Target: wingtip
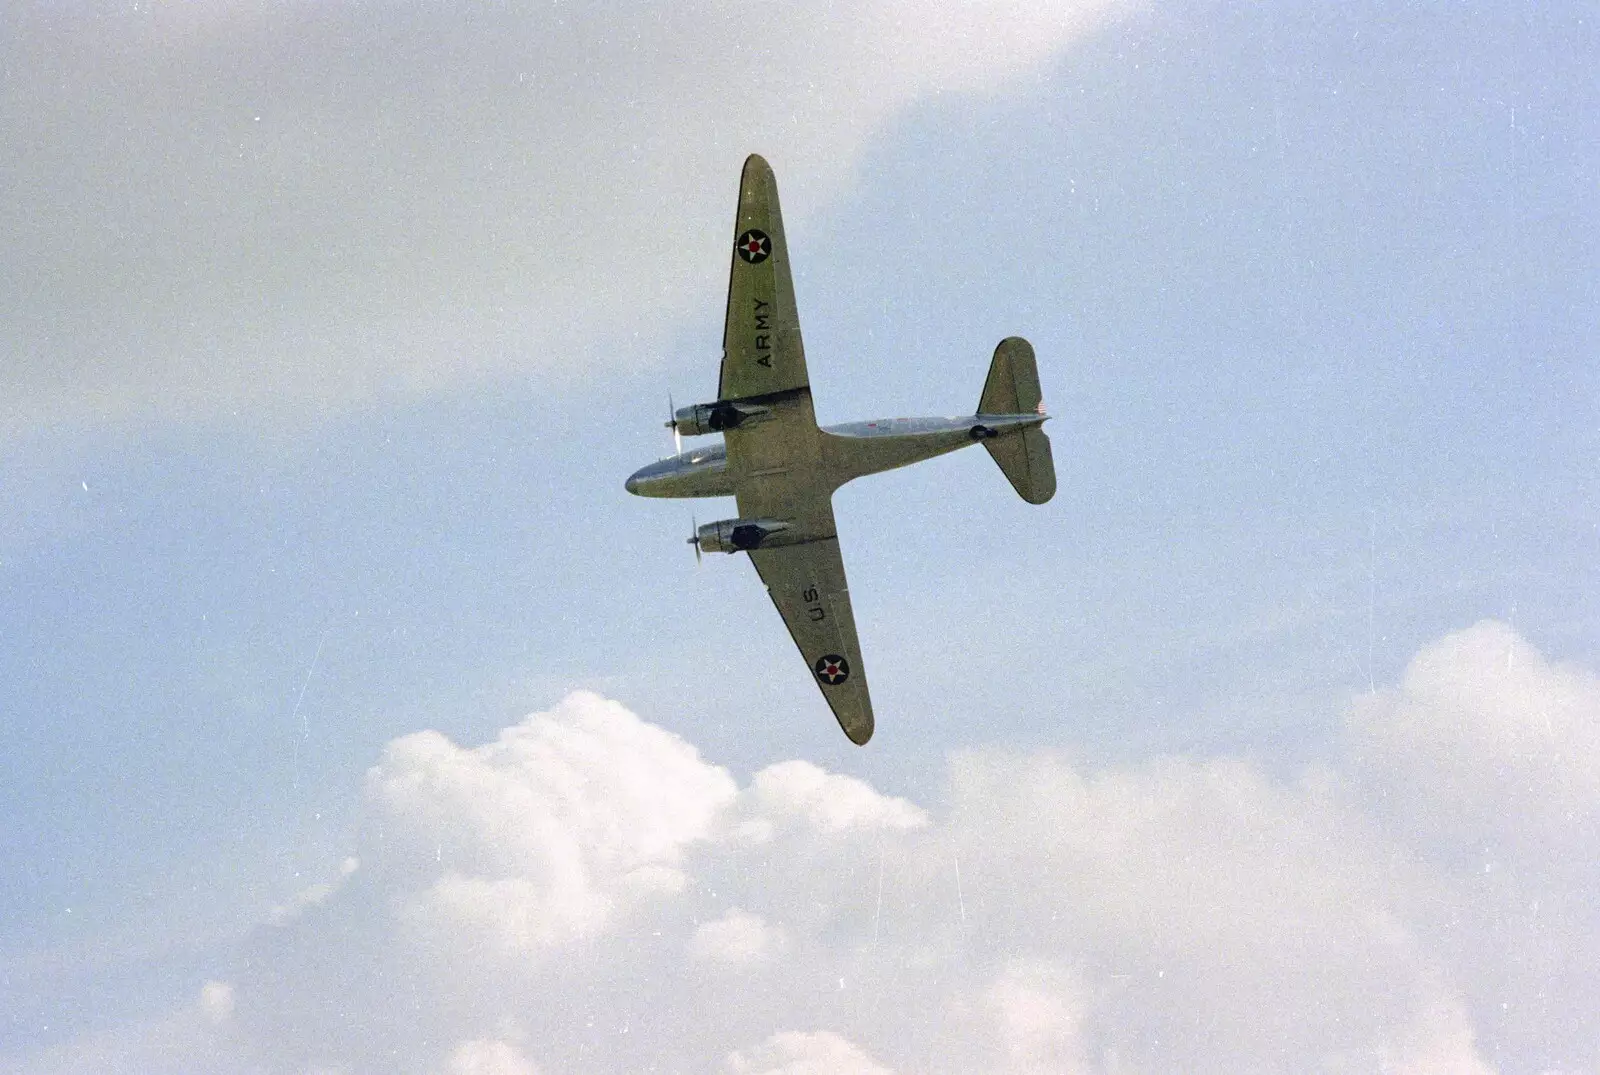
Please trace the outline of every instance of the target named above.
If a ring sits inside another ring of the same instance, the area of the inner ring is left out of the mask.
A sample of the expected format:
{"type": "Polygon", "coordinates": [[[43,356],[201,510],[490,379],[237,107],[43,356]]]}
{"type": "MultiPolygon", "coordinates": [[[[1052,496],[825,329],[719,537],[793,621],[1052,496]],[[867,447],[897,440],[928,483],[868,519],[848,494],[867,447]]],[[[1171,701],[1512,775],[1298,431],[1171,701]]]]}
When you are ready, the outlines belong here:
{"type": "Polygon", "coordinates": [[[840,725],[848,739],[857,746],[865,746],[873,736],[875,728],[874,718],[869,714],[864,719],[854,722],[853,725],[847,725],[841,720],[840,725]]]}

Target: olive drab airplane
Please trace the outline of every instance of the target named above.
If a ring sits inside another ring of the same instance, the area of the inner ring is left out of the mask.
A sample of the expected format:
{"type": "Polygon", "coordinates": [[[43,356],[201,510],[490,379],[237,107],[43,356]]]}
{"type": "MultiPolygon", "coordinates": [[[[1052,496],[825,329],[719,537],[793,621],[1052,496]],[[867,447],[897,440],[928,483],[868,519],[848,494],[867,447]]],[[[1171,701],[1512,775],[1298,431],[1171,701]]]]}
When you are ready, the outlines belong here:
{"type": "Polygon", "coordinates": [[[1013,336],[997,345],[976,413],[966,417],[877,420],[819,429],[816,425],[774,175],[766,160],[752,154],[744,164],[735,229],[719,388],[716,402],[678,409],[667,424],[678,435],[722,434],[723,444],[699,447],[641,468],[625,481],[628,492],[651,497],[736,497],[739,518],[700,525],[690,540],[697,552],[747,552],[844,733],[856,744],[865,744],[874,731],[874,720],[831,503],[832,492],[852,479],[921,461],[981,442],[1024,501],[1041,505],[1054,495],[1056,480],[1033,350],[1027,341],[1013,336]]]}

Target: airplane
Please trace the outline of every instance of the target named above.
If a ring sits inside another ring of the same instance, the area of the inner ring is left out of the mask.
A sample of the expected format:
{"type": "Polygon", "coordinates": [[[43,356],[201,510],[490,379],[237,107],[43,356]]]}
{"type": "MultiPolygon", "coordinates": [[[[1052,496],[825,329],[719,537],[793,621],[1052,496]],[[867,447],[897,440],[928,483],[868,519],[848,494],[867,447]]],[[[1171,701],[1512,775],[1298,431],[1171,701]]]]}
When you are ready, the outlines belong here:
{"type": "Polygon", "coordinates": [[[696,552],[747,553],[842,730],[852,742],[864,746],[873,734],[874,718],[831,503],[832,492],[853,479],[916,463],[981,442],[1023,500],[1042,505],[1054,496],[1056,481],[1033,348],[1026,340],[1011,336],[997,345],[976,413],[960,418],[896,418],[819,428],[815,420],[774,173],[762,156],[752,154],[744,164],[735,226],[719,388],[717,401],[678,409],[667,424],[676,437],[721,434],[724,443],[693,448],[639,469],[625,481],[627,492],[646,497],[736,497],[738,518],[699,525],[689,540],[696,552]]]}

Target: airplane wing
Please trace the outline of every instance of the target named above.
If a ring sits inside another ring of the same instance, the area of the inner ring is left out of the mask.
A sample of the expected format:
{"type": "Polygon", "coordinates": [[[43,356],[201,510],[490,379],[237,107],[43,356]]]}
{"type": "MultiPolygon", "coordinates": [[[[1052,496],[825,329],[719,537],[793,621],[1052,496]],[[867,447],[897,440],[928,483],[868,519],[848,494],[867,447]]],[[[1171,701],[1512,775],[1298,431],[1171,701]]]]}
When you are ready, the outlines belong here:
{"type": "Polygon", "coordinates": [[[846,735],[856,744],[865,744],[873,734],[874,720],[837,537],[833,536],[799,544],[752,550],[749,555],[812,674],[846,735]]]}
{"type": "Polygon", "coordinates": [[[874,722],[821,455],[821,443],[814,416],[775,178],[765,159],[752,154],[743,169],[732,259],[719,393],[720,400],[758,400],[769,411],[763,421],[725,431],[728,465],[737,477],[737,499],[741,518],[775,518],[787,521],[797,543],[752,550],[749,555],[810,671],[848,738],[863,745],[873,733],[874,722]]]}
{"type": "Polygon", "coordinates": [[[745,399],[805,388],[809,385],[775,177],[768,163],[758,155],[751,155],[744,164],[732,255],[719,393],[720,400],[745,399]]]}

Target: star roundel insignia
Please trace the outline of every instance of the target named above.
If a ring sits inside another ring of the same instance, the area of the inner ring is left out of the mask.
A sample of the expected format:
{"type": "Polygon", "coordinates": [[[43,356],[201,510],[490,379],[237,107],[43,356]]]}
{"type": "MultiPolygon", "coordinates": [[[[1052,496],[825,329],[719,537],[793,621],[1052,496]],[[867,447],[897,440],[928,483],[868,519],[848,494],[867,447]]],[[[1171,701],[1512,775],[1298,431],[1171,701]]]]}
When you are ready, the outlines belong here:
{"type": "Polygon", "coordinates": [[[741,234],[736,242],[736,251],[741,258],[748,263],[755,264],[766,260],[771,254],[771,241],[765,233],[759,230],[751,229],[741,234]]]}
{"type": "Polygon", "coordinates": [[[842,684],[848,679],[850,672],[849,664],[844,657],[836,654],[829,654],[820,658],[815,662],[814,669],[817,676],[822,683],[831,686],[842,684]]]}

